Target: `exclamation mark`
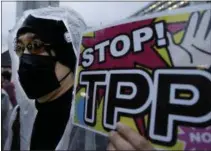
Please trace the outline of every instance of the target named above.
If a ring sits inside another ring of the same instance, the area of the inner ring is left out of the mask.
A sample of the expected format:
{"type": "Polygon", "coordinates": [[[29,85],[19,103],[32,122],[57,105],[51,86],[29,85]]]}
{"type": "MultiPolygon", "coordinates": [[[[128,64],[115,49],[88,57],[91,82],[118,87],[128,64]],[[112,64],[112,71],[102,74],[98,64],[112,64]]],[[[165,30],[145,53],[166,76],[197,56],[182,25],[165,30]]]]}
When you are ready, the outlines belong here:
{"type": "Polygon", "coordinates": [[[167,44],[166,39],[164,35],[164,23],[162,22],[155,24],[155,28],[157,36],[157,46],[162,47],[162,46],[166,46],[167,44]]]}

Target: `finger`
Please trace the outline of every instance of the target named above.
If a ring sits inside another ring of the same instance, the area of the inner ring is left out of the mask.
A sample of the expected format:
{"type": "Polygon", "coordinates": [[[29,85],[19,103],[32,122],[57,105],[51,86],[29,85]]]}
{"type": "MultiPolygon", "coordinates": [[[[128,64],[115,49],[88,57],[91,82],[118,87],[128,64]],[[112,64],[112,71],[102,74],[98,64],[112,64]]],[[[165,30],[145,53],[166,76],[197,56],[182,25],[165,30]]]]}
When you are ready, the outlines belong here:
{"type": "Polygon", "coordinates": [[[210,53],[211,53],[211,28],[209,32],[210,33],[208,33],[206,38],[205,41],[205,46],[210,53]]]}
{"type": "Polygon", "coordinates": [[[112,143],[109,143],[108,148],[107,146],[107,151],[114,150],[116,150],[112,143]]]}
{"type": "Polygon", "coordinates": [[[211,30],[210,30],[207,36],[205,42],[206,40],[207,48],[210,49],[210,52],[211,50],[210,47],[211,49],[211,30]]]}
{"type": "Polygon", "coordinates": [[[111,132],[109,136],[110,143],[112,143],[112,144],[116,150],[134,150],[135,148],[128,142],[116,132],[111,132]]]}
{"type": "Polygon", "coordinates": [[[167,36],[169,43],[170,46],[174,45],[174,40],[173,42],[172,35],[168,32],[167,31],[167,36]]]}
{"type": "Polygon", "coordinates": [[[210,26],[209,28],[211,19],[211,13],[209,9],[208,11],[204,12],[202,16],[201,22],[198,24],[200,24],[196,34],[197,37],[204,40],[206,37],[208,33],[210,26]]]}
{"type": "Polygon", "coordinates": [[[197,29],[197,23],[199,18],[199,14],[200,13],[196,12],[194,13],[193,13],[190,19],[187,27],[188,27],[186,30],[186,34],[187,36],[193,38],[191,37],[195,37],[196,27],[197,29]]]}
{"type": "Polygon", "coordinates": [[[210,18],[209,25],[207,29],[205,39],[208,40],[208,38],[210,43],[211,37],[210,39],[211,34],[211,11],[209,11],[210,13],[210,18]]]}
{"type": "Polygon", "coordinates": [[[132,129],[120,123],[118,123],[117,126],[117,131],[126,139],[137,149],[140,150],[153,150],[153,148],[149,142],[143,137],[136,132],[132,129]]]}

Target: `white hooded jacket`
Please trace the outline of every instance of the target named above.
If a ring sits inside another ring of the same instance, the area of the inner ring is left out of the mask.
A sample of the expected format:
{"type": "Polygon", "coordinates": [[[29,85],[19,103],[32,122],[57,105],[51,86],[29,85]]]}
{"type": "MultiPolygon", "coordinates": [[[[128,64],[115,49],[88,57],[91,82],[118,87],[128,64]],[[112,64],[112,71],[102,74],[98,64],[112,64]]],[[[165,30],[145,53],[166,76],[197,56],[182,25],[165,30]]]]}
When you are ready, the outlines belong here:
{"type": "Polygon", "coordinates": [[[1,89],[1,112],[2,116],[1,114],[2,120],[2,136],[1,140],[3,147],[5,144],[5,143],[8,133],[8,129],[9,119],[12,109],[13,108],[8,95],[4,89],[1,89]]]}
{"type": "MultiPolygon", "coordinates": [[[[67,8],[54,7],[50,7],[46,8],[42,8],[34,10],[27,10],[14,28],[9,35],[9,50],[12,62],[12,78],[14,82],[16,89],[16,94],[18,106],[14,108],[13,112],[12,112],[9,124],[9,128],[8,137],[5,146],[4,150],[10,150],[12,142],[13,134],[12,127],[17,115],[17,110],[20,106],[20,150],[30,150],[30,144],[31,136],[35,118],[37,113],[35,106],[34,100],[28,99],[19,82],[17,71],[19,67],[19,59],[14,50],[15,46],[14,40],[17,32],[28,15],[31,15],[38,18],[58,20],[62,20],[64,23],[67,29],[73,45],[75,55],[78,57],[79,53],[80,43],[82,32],[86,29],[86,25],[81,16],[73,10],[67,8]]],[[[69,120],[67,124],[63,135],[56,148],[56,150],[77,150],[75,149],[84,150],[98,150],[106,149],[107,140],[104,136],[100,136],[90,131],[72,125],[72,119],[73,110],[71,110],[69,120]]]]}

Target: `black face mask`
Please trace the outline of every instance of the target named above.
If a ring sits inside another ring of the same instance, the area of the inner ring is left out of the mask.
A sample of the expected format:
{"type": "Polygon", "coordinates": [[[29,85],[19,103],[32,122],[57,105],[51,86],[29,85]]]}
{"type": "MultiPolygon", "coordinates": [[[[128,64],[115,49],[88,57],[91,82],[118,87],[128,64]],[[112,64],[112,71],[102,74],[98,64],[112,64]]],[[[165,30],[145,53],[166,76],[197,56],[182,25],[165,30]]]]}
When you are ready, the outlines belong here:
{"type": "Polygon", "coordinates": [[[20,64],[18,72],[19,76],[19,80],[27,96],[31,99],[36,99],[41,97],[51,92],[60,87],[60,83],[69,73],[60,81],[59,82],[57,78],[55,72],[56,59],[50,56],[31,55],[27,54],[23,54],[20,58],[20,64]]]}

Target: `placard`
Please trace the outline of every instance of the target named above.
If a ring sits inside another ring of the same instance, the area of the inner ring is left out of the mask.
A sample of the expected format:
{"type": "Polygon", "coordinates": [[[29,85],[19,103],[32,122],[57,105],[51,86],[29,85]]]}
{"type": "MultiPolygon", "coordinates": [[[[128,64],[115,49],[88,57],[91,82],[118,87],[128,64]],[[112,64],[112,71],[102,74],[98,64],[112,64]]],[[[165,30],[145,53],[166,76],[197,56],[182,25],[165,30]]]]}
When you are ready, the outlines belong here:
{"type": "Polygon", "coordinates": [[[76,125],[96,132],[103,135],[107,135],[109,131],[116,128],[116,123],[119,121],[129,126],[148,139],[156,149],[185,150],[190,150],[194,149],[207,150],[211,149],[211,73],[210,69],[211,65],[211,10],[210,6],[200,5],[196,7],[189,7],[180,9],[137,18],[129,19],[123,22],[85,32],[82,39],[75,84],[74,107],[74,116],[73,120],[76,125]]]}

